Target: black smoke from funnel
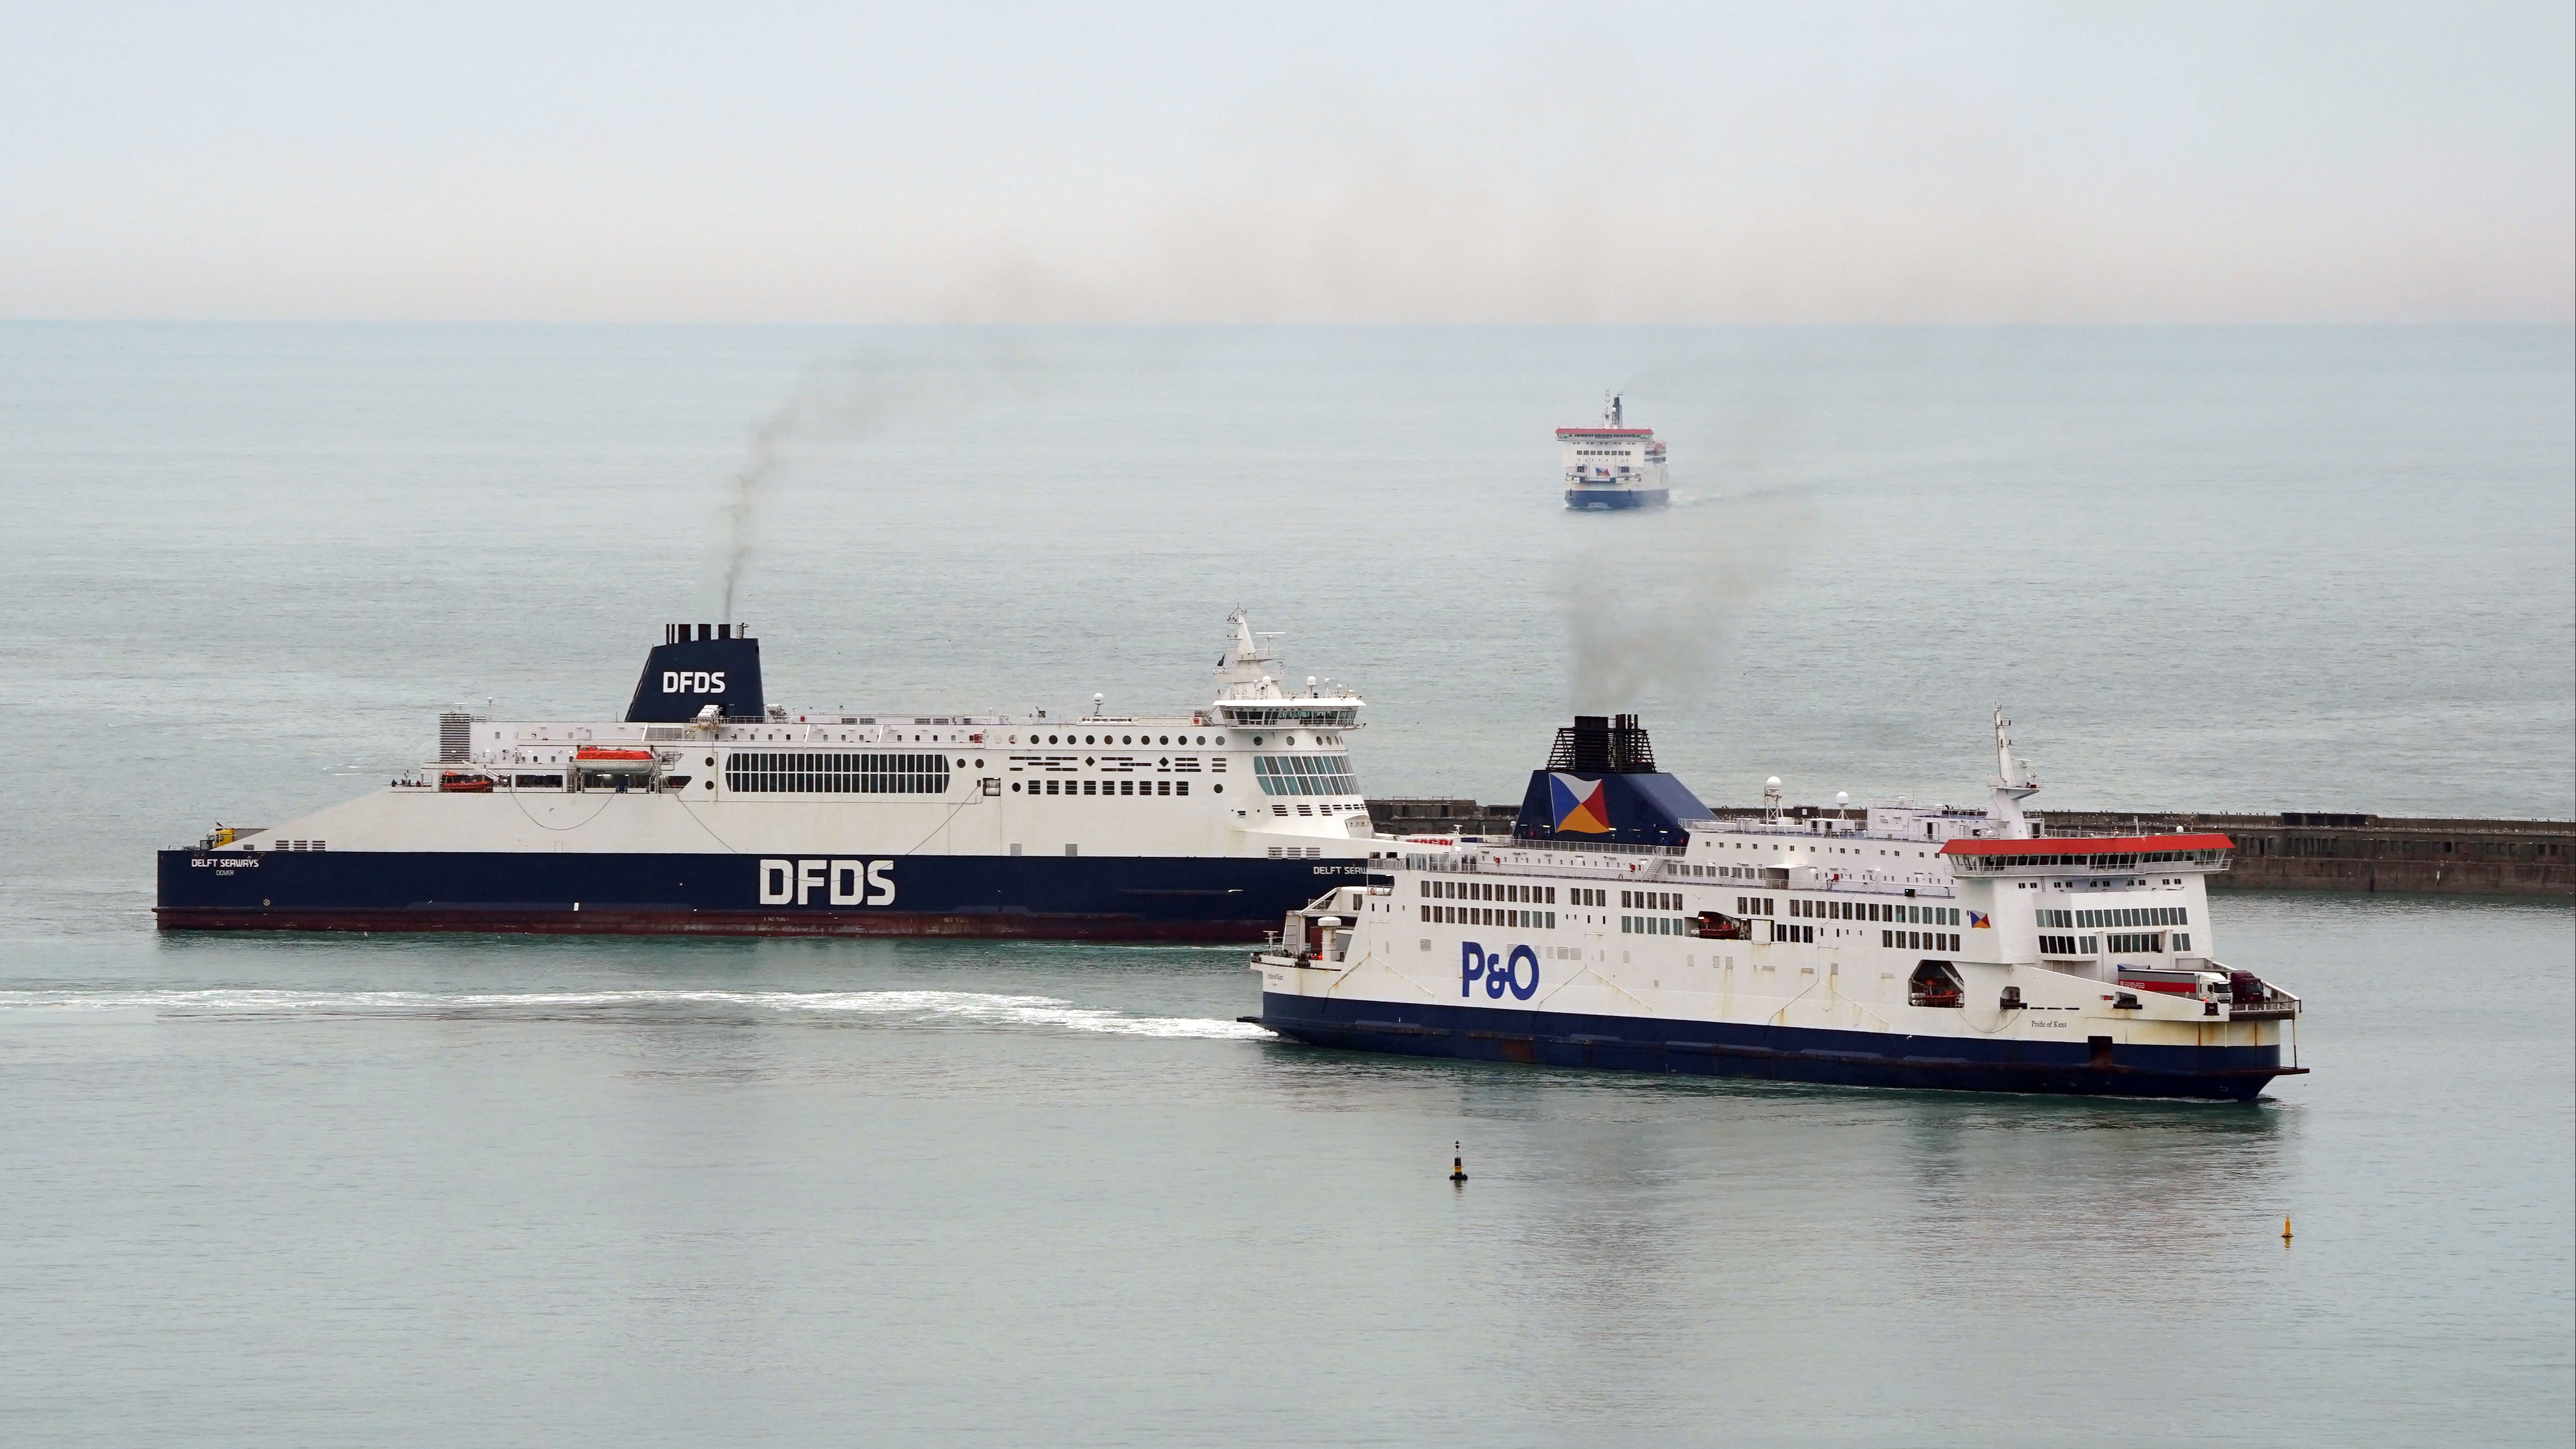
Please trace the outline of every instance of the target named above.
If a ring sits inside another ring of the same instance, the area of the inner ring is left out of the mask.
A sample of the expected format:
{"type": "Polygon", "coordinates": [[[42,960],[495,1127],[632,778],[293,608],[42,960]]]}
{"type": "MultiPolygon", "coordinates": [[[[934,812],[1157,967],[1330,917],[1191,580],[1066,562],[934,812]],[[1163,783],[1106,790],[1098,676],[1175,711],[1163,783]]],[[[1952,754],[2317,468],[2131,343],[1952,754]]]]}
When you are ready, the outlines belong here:
{"type": "Polygon", "coordinates": [[[770,492],[805,454],[846,451],[899,426],[943,422],[986,402],[1024,400],[1037,391],[1040,369],[1026,350],[979,341],[963,356],[852,361],[811,368],[785,403],[753,429],[746,464],[731,477],[718,517],[719,617],[732,620],[770,492]]]}

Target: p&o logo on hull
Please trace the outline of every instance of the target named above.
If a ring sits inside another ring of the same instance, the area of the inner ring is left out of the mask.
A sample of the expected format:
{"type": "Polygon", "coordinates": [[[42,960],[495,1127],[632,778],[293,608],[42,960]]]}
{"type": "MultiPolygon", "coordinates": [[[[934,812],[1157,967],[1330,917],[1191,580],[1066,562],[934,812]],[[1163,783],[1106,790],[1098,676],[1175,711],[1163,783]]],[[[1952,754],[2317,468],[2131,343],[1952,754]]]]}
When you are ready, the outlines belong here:
{"type": "Polygon", "coordinates": [[[1513,998],[1526,1001],[1535,995],[1540,983],[1540,964],[1535,949],[1525,944],[1512,947],[1507,957],[1500,953],[1488,953],[1478,942],[1462,942],[1461,997],[1471,997],[1480,979],[1485,993],[1491,999],[1499,999],[1508,991],[1513,998]],[[1524,961],[1527,967],[1526,983],[1521,977],[1524,961]]]}

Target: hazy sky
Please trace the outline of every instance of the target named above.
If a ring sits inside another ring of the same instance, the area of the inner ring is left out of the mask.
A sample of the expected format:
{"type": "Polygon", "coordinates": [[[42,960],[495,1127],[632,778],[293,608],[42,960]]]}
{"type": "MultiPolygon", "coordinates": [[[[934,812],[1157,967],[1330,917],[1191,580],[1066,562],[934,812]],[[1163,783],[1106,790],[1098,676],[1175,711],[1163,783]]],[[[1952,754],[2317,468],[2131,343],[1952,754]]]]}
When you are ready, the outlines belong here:
{"type": "Polygon", "coordinates": [[[0,316],[683,320],[1816,322],[2568,319],[2576,310],[2576,45],[2569,4],[2128,5],[1209,5],[137,5],[0,2],[0,316]]]}

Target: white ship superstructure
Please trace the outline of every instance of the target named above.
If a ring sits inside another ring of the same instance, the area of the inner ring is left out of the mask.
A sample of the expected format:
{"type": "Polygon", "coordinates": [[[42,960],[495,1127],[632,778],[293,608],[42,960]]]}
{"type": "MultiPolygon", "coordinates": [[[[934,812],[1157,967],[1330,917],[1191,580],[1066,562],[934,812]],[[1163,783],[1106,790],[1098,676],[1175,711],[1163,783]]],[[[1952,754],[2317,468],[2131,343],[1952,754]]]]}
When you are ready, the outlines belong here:
{"type": "Polygon", "coordinates": [[[2244,1099],[2298,1066],[2283,1053],[2299,999],[2219,959],[2205,886],[2232,849],[2226,836],[2046,837],[2020,807],[2037,786],[1997,717],[1998,774],[1982,811],[1892,802],[1850,815],[1718,820],[1654,764],[1635,722],[1578,721],[1533,783],[1511,840],[1408,840],[1368,880],[1338,887],[1288,917],[1278,947],[1258,954],[1263,1026],[1318,1044],[1415,1054],[1849,1084],[2244,1099]]]}
{"type": "Polygon", "coordinates": [[[762,698],[757,643],[737,626],[668,626],[623,720],[441,716],[438,758],[366,795],[269,828],[221,830],[196,846],[162,853],[160,919],[165,928],[969,934],[1245,940],[1326,883],[1359,873],[1378,848],[1348,750],[1366,702],[1354,691],[1314,679],[1291,687],[1271,644],[1237,611],[1208,704],[1160,715],[1111,713],[1099,699],[1080,715],[791,708],[762,698]]]}
{"type": "Polygon", "coordinates": [[[1602,424],[1596,427],[1558,428],[1556,435],[1561,447],[1567,508],[1578,510],[1629,509],[1667,504],[1670,496],[1665,445],[1649,430],[1624,425],[1624,399],[1612,394],[1605,399],[1602,424]]]}

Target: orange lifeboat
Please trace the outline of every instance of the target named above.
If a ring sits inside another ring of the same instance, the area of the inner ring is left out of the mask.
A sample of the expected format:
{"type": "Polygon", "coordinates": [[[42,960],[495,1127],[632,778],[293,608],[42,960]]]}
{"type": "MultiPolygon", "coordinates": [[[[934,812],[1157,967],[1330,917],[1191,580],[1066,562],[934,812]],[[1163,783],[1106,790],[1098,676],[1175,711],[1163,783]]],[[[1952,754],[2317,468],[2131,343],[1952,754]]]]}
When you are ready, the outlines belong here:
{"type": "Polygon", "coordinates": [[[651,762],[655,757],[654,752],[643,749],[619,749],[585,746],[577,749],[575,756],[577,762],[611,761],[651,762]]]}

